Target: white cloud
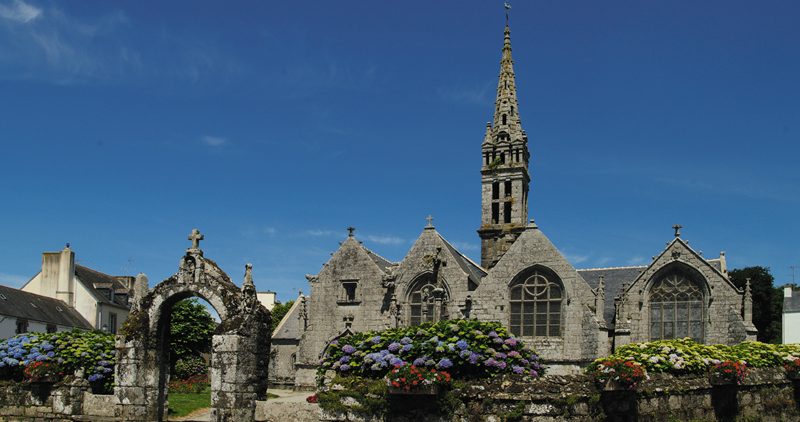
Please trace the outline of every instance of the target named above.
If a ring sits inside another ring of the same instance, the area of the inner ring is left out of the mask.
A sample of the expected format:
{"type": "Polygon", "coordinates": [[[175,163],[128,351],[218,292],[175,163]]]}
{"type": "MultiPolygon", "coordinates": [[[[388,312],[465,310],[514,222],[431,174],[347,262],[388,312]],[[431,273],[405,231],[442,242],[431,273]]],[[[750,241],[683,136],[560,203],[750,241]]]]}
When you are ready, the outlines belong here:
{"type": "Polygon", "coordinates": [[[391,245],[396,245],[405,243],[404,239],[394,236],[367,235],[364,238],[369,241],[380,244],[391,245]]]}
{"type": "Polygon", "coordinates": [[[567,254],[565,255],[567,259],[567,260],[573,264],[579,264],[584,262],[588,260],[589,257],[586,255],[575,255],[567,254]]]}
{"type": "Polygon", "coordinates": [[[42,10],[19,0],[15,0],[12,4],[0,4],[0,17],[16,21],[22,23],[27,23],[35,19],[41,15],[42,10]]]}
{"type": "Polygon", "coordinates": [[[27,276],[23,276],[12,274],[4,273],[0,273],[0,284],[9,286],[17,288],[20,287],[28,281],[31,278],[27,276]]]}
{"type": "Polygon", "coordinates": [[[337,233],[331,230],[317,229],[309,229],[311,230],[307,230],[303,233],[309,236],[321,237],[328,236],[333,236],[337,234],[337,233]]]}
{"type": "Polygon", "coordinates": [[[450,242],[452,246],[454,246],[457,250],[462,251],[471,251],[478,250],[478,246],[476,244],[468,242],[464,242],[454,241],[455,242],[450,242]]]}
{"type": "Polygon", "coordinates": [[[228,140],[226,138],[214,136],[203,136],[202,139],[203,143],[204,143],[209,146],[215,147],[219,147],[224,145],[227,144],[228,140]]]}
{"type": "Polygon", "coordinates": [[[640,265],[645,263],[646,262],[646,258],[641,256],[634,256],[627,261],[628,265],[640,265]]]}

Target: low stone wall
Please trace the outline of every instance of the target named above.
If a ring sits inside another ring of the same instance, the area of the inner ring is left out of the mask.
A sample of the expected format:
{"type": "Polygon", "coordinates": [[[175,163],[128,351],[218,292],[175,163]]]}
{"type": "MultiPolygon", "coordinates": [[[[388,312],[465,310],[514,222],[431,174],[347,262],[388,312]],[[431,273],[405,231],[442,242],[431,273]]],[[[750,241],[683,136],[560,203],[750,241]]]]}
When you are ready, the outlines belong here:
{"type": "Polygon", "coordinates": [[[79,415],[83,413],[83,394],[90,389],[88,383],[84,379],[76,380],[68,379],[63,382],[57,383],[36,384],[7,381],[0,382],[0,421],[40,420],[57,421],[70,421],[75,414],[79,415]]]}
{"type": "MultiPolygon", "coordinates": [[[[601,391],[587,376],[548,376],[526,383],[504,379],[495,379],[482,383],[476,383],[453,391],[447,400],[451,402],[456,399],[455,411],[450,415],[431,415],[431,403],[435,398],[416,397],[392,408],[404,410],[390,414],[381,420],[395,422],[495,421],[535,421],[539,422],[572,421],[672,421],[676,420],[725,421],[743,420],[764,421],[800,420],[800,382],[787,380],[782,369],[752,370],[741,386],[711,386],[705,376],[685,376],[679,377],[657,374],[645,382],[635,391],[601,391]]],[[[361,421],[378,419],[349,414],[332,415],[323,413],[319,420],[332,421],[361,421]]]]}

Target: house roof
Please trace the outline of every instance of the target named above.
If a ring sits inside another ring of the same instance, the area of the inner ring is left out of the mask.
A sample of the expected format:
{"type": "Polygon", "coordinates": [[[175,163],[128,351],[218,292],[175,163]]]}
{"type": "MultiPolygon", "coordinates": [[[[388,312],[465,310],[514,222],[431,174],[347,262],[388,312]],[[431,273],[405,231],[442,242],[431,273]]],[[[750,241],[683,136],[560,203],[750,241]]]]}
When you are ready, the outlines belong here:
{"type": "Polygon", "coordinates": [[[388,272],[389,267],[396,265],[396,264],[383,257],[379,255],[367,248],[362,245],[361,246],[366,252],[370,258],[384,273],[388,272]]]}
{"type": "Polygon", "coordinates": [[[300,312],[302,300],[305,296],[301,295],[297,297],[292,306],[279,323],[272,334],[272,339],[299,339],[302,334],[302,331],[300,323],[300,312]]]}
{"type": "Polygon", "coordinates": [[[488,274],[485,270],[470,259],[460,252],[437,232],[436,233],[440,238],[454,257],[459,266],[476,284],[480,284],[481,280],[488,274]]]}
{"type": "Polygon", "coordinates": [[[95,299],[102,303],[129,309],[129,305],[120,297],[115,294],[113,302],[107,295],[100,292],[95,286],[95,284],[109,284],[111,289],[115,292],[119,290],[129,290],[119,280],[118,278],[80,265],[75,265],[75,272],[77,277],[87,290],[91,292],[95,299]]]}
{"type": "Polygon", "coordinates": [[[800,312],[800,288],[796,288],[792,287],[792,296],[788,297],[784,296],[783,305],[783,313],[787,313],[800,312]]]}
{"type": "Polygon", "coordinates": [[[91,324],[76,311],[61,300],[27,292],[0,284],[0,314],[41,322],[85,329],[92,329],[91,324]]]}

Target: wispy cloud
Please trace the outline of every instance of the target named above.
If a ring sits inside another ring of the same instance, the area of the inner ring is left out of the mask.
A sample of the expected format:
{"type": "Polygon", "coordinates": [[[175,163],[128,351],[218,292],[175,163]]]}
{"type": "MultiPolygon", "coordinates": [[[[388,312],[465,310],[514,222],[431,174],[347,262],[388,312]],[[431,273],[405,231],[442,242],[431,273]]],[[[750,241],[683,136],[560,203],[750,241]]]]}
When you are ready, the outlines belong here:
{"type": "Polygon", "coordinates": [[[14,287],[20,287],[31,278],[28,276],[23,276],[12,274],[4,273],[0,273],[0,284],[9,286],[14,287]]]}
{"type": "Polygon", "coordinates": [[[570,254],[566,254],[565,256],[570,263],[575,264],[580,264],[587,261],[589,257],[588,255],[570,254]]]}
{"type": "Polygon", "coordinates": [[[491,101],[491,95],[493,91],[492,87],[495,82],[490,80],[482,85],[469,87],[459,86],[442,87],[437,90],[438,96],[443,100],[451,103],[474,104],[485,104],[491,101]]]}
{"type": "Polygon", "coordinates": [[[723,182],[711,180],[702,180],[698,178],[691,179],[687,178],[659,177],[654,181],[666,186],[679,189],[704,193],[748,198],[753,199],[762,199],[779,201],[784,202],[796,202],[800,201],[800,190],[795,184],[757,183],[750,181],[744,182],[740,182],[728,180],[723,182]]]}
{"type": "Polygon", "coordinates": [[[323,237],[339,235],[340,233],[336,232],[332,230],[322,229],[311,229],[303,231],[303,234],[309,236],[319,237],[323,237]]]}
{"type": "Polygon", "coordinates": [[[635,256],[631,258],[627,261],[628,266],[629,265],[641,265],[645,263],[646,263],[646,258],[641,256],[635,256]]]}
{"type": "Polygon", "coordinates": [[[15,0],[10,4],[0,4],[0,17],[22,23],[27,23],[35,19],[41,15],[42,10],[19,0],[15,0]]]}
{"type": "Polygon", "coordinates": [[[265,236],[273,237],[278,233],[278,229],[274,227],[270,226],[251,226],[245,228],[241,230],[241,236],[248,238],[259,238],[265,236]]]}
{"type": "Polygon", "coordinates": [[[450,242],[452,246],[454,246],[457,250],[462,251],[474,251],[479,249],[477,244],[472,243],[468,242],[452,241],[454,242],[450,242]]]}
{"type": "Polygon", "coordinates": [[[387,245],[397,245],[402,244],[407,242],[399,237],[387,235],[386,236],[380,235],[365,235],[364,239],[375,243],[387,245]]]}
{"type": "Polygon", "coordinates": [[[213,147],[220,147],[228,143],[228,139],[223,137],[213,136],[203,136],[201,139],[204,144],[213,147]]]}

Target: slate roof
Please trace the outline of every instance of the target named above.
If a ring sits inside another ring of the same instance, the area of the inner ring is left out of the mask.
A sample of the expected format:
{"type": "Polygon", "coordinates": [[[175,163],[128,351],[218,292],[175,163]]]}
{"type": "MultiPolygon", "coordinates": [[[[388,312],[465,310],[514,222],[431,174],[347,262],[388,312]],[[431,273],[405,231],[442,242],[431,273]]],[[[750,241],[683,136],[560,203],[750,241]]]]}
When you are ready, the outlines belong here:
{"type": "Polygon", "coordinates": [[[362,245],[362,247],[367,253],[370,258],[384,273],[388,272],[388,268],[396,264],[392,262],[375,253],[362,245]]]}
{"type": "Polygon", "coordinates": [[[94,284],[110,284],[112,290],[116,292],[120,290],[129,291],[116,277],[79,265],[75,265],[75,274],[82,283],[95,297],[101,303],[113,305],[129,309],[129,306],[122,297],[114,295],[114,300],[112,301],[109,296],[99,291],[94,284]]]}
{"type": "Polygon", "coordinates": [[[272,335],[272,339],[284,339],[293,340],[300,339],[301,334],[300,317],[300,309],[303,296],[301,294],[294,302],[292,306],[279,323],[272,335]]]}
{"type": "Polygon", "coordinates": [[[480,284],[482,278],[488,275],[486,271],[467,257],[461,253],[446,240],[437,232],[437,234],[447,247],[449,251],[456,259],[456,261],[462,270],[469,275],[469,278],[473,280],[475,284],[480,284]]]}
{"type": "Polygon", "coordinates": [[[792,288],[792,297],[784,297],[783,306],[783,313],[789,313],[800,312],[800,288],[792,288]]]}
{"type": "Polygon", "coordinates": [[[91,324],[76,311],[61,300],[27,292],[0,284],[0,314],[40,322],[91,330],[91,324]]]}
{"type": "MultiPolygon", "coordinates": [[[[603,312],[604,318],[608,324],[613,324],[615,315],[614,298],[620,295],[622,291],[623,284],[630,285],[648,266],[629,266],[627,267],[615,267],[603,268],[583,269],[577,270],[592,289],[596,289],[598,285],[600,277],[604,276],[605,292],[605,304],[603,312]]],[[[719,259],[705,260],[713,267],[720,271],[721,264],[719,259]]]]}

